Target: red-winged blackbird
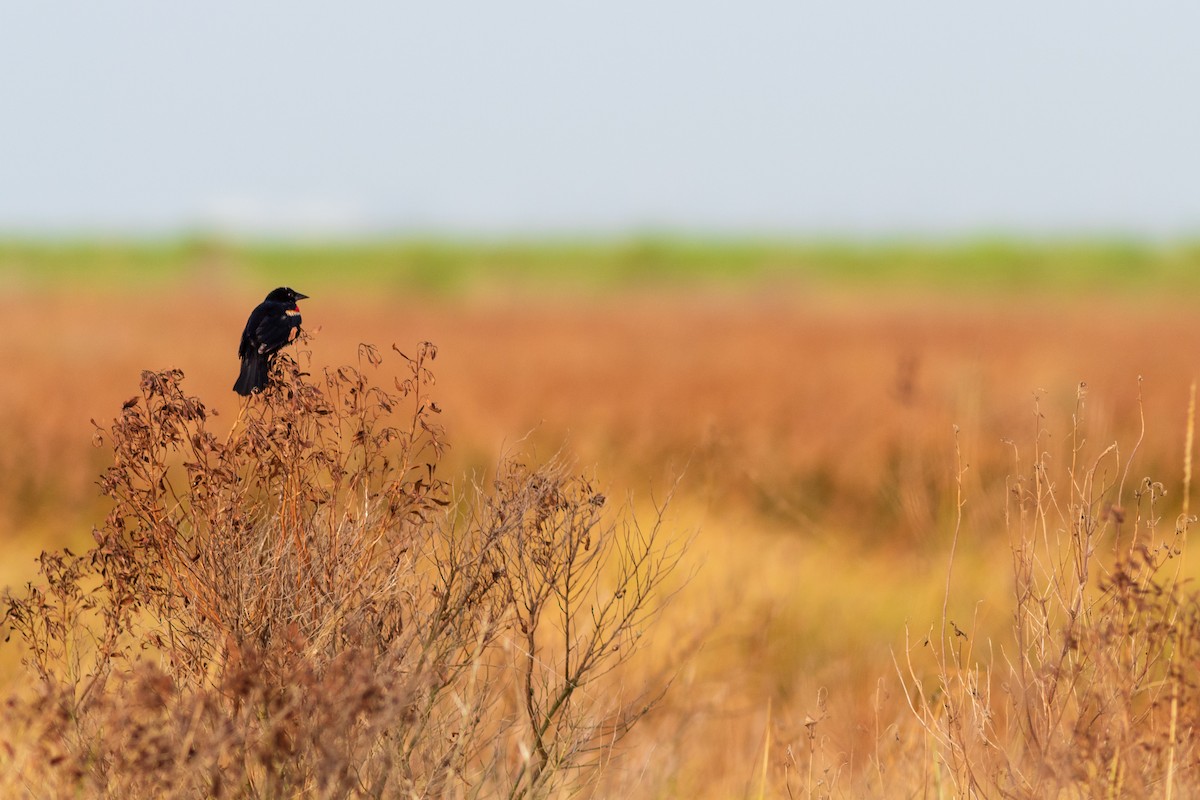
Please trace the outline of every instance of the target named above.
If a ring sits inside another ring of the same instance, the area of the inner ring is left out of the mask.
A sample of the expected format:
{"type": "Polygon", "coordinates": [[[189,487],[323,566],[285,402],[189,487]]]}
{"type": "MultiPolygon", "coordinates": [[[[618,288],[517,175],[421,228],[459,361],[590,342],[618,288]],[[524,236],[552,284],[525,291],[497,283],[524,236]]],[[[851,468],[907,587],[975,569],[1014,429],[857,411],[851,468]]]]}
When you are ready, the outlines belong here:
{"type": "Polygon", "coordinates": [[[295,340],[300,330],[301,316],[297,301],[308,297],[286,287],[281,287],[272,291],[250,314],[241,338],[238,353],[241,363],[240,374],[233,388],[239,394],[244,396],[263,389],[267,385],[271,360],[281,348],[295,340]]]}

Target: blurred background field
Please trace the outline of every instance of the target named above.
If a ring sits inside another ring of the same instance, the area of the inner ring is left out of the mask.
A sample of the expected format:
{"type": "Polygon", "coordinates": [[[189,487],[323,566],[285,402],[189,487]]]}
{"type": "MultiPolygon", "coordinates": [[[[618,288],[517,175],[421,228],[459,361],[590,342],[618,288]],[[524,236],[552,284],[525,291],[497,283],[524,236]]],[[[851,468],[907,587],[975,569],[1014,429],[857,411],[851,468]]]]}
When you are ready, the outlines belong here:
{"type": "MultiPolygon", "coordinates": [[[[42,548],[85,548],[106,510],[94,482],[110,456],[92,444],[91,418],[104,425],[135,392],[141,369],[180,368],[189,388],[230,424],[236,415],[236,342],[246,315],[270,288],[285,283],[312,297],[302,304],[314,369],[356,362],[359,342],[410,349],[424,339],[438,345],[436,396],[451,445],[443,478],[486,472],[506,450],[543,460],[562,449],[614,496],[630,495],[644,509],[679,480],[669,519],[680,535],[696,532],[689,565],[694,573],[656,632],[651,653],[668,660],[687,642],[703,642],[682,665],[664,705],[650,717],[614,772],[630,796],[739,796],[766,782],[784,797],[789,789],[865,791],[870,769],[904,769],[915,749],[894,661],[941,623],[960,474],[965,503],[947,613],[972,642],[1004,642],[1012,623],[1013,488],[1041,447],[1053,469],[1119,447],[1096,463],[1106,482],[1103,501],[1133,507],[1138,482],[1149,475],[1167,490],[1155,536],[1171,531],[1181,502],[1188,395],[1200,342],[1195,312],[1200,248],[1112,242],[965,241],[955,244],[758,244],[646,239],[620,243],[487,244],[428,241],[313,247],[215,242],[0,244],[0,533],[9,551],[0,580],[15,586],[34,576],[33,558],[42,548]]],[[[1117,554],[1141,525],[1132,519],[1102,546],[1117,554]]]]}

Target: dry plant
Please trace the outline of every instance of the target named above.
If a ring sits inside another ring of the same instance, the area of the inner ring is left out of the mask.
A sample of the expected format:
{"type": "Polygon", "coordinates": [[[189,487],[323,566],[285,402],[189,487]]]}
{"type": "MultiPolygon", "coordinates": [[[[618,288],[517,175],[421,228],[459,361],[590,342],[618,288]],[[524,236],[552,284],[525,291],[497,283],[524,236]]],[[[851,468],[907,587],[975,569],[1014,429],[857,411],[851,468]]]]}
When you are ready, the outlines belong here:
{"type": "Polygon", "coordinates": [[[148,797],[544,797],[595,778],[623,737],[652,707],[665,682],[625,688],[616,669],[635,652],[667,595],[663,583],[679,563],[684,545],[667,540],[659,513],[647,528],[628,510],[614,514],[589,479],[575,475],[560,458],[533,468],[509,457],[486,490],[475,484],[456,492],[436,472],[446,442],[431,393],[436,348],[423,342],[412,357],[399,352],[403,373],[386,388],[376,383],[384,358],[375,348],[361,345],[357,364],[312,375],[286,355],[277,359],[270,388],[244,405],[227,438],[210,431],[212,412],[186,391],[180,371],[143,372],[140,389],[109,427],[97,426],[97,442],[111,444],[114,459],[100,483],[113,506],[88,553],[43,553],[39,580],[6,597],[7,623],[24,649],[28,689],[8,702],[0,740],[0,795],[148,797]]]}
{"type": "MultiPolygon", "coordinates": [[[[936,796],[981,797],[1192,797],[1200,787],[1200,628],[1200,598],[1179,580],[1189,517],[1190,455],[1185,463],[1183,510],[1175,521],[1163,525],[1165,486],[1148,477],[1135,482],[1131,477],[1140,437],[1124,461],[1116,443],[1097,450],[1086,443],[1082,420],[1087,386],[1080,385],[1065,453],[1051,454],[1041,409],[1037,409],[1032,458],[1023,461],[1013,443],[1016,477],[1010,481],[1008,516],[1012,537],[1013,615],[1010,640],[993,651],[943,616],[941,632],[909,646],[905,661],[897,666],[910,710],[924,733],[922,784],[936,796]],[[933,680],[917,664],[921,659],[931,660],[933,680]]],[[[1190,454],[1194,414],[1194,387],[1185,446],[1190,454]]],[[[961,510],[962,466],[957,477],[961,510]]]]}

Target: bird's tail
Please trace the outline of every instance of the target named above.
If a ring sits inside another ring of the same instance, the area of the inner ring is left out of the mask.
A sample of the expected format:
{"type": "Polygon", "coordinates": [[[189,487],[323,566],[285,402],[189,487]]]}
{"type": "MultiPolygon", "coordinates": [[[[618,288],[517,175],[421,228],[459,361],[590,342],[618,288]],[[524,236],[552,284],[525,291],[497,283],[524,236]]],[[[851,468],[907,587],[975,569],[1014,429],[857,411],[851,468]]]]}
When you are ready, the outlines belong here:
{"type": "Polygon", "coordinates": [[[269,374],[269,363],[267,357],[255,352],[250,352],[242,359],[239,376],[233,387],[235,392],[243,396],[247,396],[266,387],[269,374]]]}

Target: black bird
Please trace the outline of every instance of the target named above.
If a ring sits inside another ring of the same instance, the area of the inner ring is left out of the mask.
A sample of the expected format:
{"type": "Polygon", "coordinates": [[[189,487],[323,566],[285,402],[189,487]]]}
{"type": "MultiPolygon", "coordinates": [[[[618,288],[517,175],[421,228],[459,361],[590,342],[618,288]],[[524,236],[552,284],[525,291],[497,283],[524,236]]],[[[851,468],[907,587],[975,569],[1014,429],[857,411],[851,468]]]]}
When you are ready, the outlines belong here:
{"type": "Polygon", "coordinates": [[[280,287],[270,292],[262,302],[250,314],[241,338],[238,353],[241,363],[240,374],[233,388],[239,394],[245,396],[261,390],[267,385],[270,364],[275,354],[283,347],[296,339],[300,331],[301,316],[297,301],[308,297],[287,287],[280,287]]]}

